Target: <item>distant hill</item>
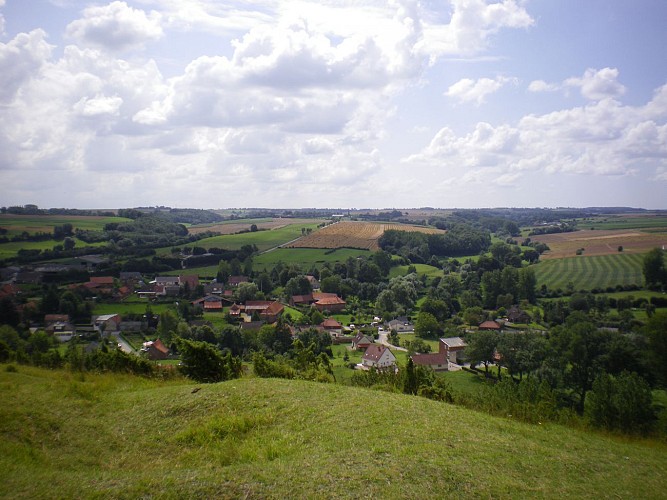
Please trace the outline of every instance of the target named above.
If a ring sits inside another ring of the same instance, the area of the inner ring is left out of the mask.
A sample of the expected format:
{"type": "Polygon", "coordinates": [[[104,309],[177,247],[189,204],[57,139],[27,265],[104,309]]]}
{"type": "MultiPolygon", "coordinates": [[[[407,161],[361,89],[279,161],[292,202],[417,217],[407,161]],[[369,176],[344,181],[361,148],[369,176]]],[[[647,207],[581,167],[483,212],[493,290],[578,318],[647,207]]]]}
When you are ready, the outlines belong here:
{"type": "Polygon", "coordinates": [[[654,498],[666,496],[667,446],[661,443],[604,436],[553,425],[527,425],[420,398],[343,386],[294,381],[246,378],[213,385],[198,385],[182,380],[162,382],[121,375],[80,375],[18,366],[17,372],[7,371],[7,365],[0,365],[0,498],[178,497],[201,498],[382,498],[509,497],[588,498],[612,496],[622,498],[654,498]]]}

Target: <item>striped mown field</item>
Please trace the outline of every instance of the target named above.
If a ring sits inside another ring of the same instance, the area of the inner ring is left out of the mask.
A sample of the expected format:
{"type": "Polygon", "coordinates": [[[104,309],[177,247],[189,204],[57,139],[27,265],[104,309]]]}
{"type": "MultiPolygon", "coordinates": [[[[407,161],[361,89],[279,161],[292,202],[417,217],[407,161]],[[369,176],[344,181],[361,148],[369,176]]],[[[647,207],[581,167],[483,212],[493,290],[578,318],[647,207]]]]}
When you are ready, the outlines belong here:
{"type": "Polygon", "coordinates": [[[642,286],[644,281],[642,270],[643,255],[637,254],[612,254],[599,256],[581,256],[570,258],[547,260],[541,262],[533,267],[537,280],[538,288],[545,284],[550,290],[565,289],[570,281],[576,290],[591,290],[595,288],[602,289],[619,285],[635,285],[642,286]]]}

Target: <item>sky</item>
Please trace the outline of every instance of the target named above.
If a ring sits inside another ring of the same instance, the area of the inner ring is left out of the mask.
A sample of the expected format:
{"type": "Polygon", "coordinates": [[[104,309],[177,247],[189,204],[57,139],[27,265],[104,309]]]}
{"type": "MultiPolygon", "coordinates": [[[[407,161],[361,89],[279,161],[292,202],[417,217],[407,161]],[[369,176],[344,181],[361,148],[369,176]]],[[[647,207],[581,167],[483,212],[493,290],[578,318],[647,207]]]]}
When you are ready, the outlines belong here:
{"type": "Polygon", "coordinates": [[[667,209],[667,3],[663,0],[239,0],[128,0],[122,1],[0,0],[0,206],[36,204],[41,207],[108,208],[161,205],[196,208],[443,208],[627,206],[654,209],[667,209]]]}

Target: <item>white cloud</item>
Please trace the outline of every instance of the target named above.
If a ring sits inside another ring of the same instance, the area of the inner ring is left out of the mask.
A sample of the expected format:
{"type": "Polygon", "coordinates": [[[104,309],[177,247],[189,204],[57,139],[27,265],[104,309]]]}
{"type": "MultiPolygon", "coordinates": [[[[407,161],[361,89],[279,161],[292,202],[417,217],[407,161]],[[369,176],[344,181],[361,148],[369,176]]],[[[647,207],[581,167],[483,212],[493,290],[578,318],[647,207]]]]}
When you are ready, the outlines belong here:
{"type": "MultiPolygon", "coordinates": [[[[5,33],[5,20],[4,15],[0,13],[0,35],[4,35],[5,33]]],[[[0,0],[0,8],[3,8],[5,5],[5,0],[0,0]]]]}
{"type": "Polygon", "coordinates": [[[603,99],[583,107],[577,107],[540,115],[527,115],[514,126],[502,125],[494,127],[487,123],[479,123],[470,134],[459,136],[447,127],[442,128],[421,152],[406,158],[405,162],[430,168],[437,166],[447,171],[456,172],[459,178],[468,182],[479,178],[482,172],[486,172],[486,179],[497,184],[510,184],[518,172],[568,173],[577,175],[632,176],[658,168],[655,179],[663,179],[667,161],[667,107],[663,101],[663,94],[667,93],[667,84],[656,91],[654,99],[644,106],[625,106],[611,99],[603,99]]]}
{"type": "Polygon", "coordinates": [[[504,0],[490,4],[483,0],[452,0],[452,13],[450,22],[446,24],[424,22],[424,38],[419,47],[429,55],[432,61],[441,55],[474,56],[487,48],[490,38],[504,28],[527,28],[533,25],[534,21],[523,6],[523,2],[512,0],[504,0]]]}
{"type": "Polygon", "coordinates": [[[85,8],[83,12],[83,17],[70,23],[66,29],[66,34],[71,38],[83,44],[115,51],[141,47],[147,42],[156,40],[163,36],[160,13],[152,11],[147,15],[143,10],[131,8],[123,1],[115,1],[105,6],[85,8]]]}
{"type": "Polygon", "coordinates": [[[591,69],[587,69],[582,77],[575,77],[565,80],[564,85],[567,86],[579,88],[583,97],[592,100],[598,100],[608,98],[614,98],[622,96],[625,92],[625,87],[617,81],[619,71],[615,68],[611,68],[607,67],[600,70],[591,69]]]}
{"type": "Polygon", "coordinates": [[[487,96],[497,91],[507,83],[517,83],[517,79],[499,76],[494,79],[486,78],[481,78],[475,81],[467,78],[462,79],[449,87],[445,94],[446,96],[458,99],[461,102],[468,102],[473,101],[479,106],[484,102],[487,96]]]}
{"type": "Polygon", "coordinates": [[[531,92],[553,92],[559,90],[561,87],[557,84],[548,83],[543,80],[535,80],[530,82],[528,89],[531,92]]]}
{"type": "Polygon", "coordinates": [[[6,103],[11,101],[19,89],[31,78],[37,76],[42,66],[50,56],[53,47],[46,42],[46,34],[41,28],[27,33],[20,33],[8,43],[0,43],[0,102],[6,103]]]}
{"type": "Polygon", "coordinates": [[[98,95],[93,98],[82,97],[74,106],[74,110],[82,116],[87,117],[98,117],[102,115],[117,115],[120,107],[124,100],[118,96],[104,96],[98,95]]]}

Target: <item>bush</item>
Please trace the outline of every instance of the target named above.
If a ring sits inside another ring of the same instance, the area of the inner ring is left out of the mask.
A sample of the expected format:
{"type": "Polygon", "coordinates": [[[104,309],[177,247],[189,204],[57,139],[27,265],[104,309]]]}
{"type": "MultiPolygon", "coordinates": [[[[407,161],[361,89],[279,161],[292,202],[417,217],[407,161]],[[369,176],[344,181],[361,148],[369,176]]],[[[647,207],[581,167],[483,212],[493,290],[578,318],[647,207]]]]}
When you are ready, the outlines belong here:
{"type": "Polygon", "coordinates": [[[199,382],[206,383],[213,383],[241,377],[242,372],[242,365],[240,359],[232,356],[228,351],[224,355],[212,344],[205,342],[181,339],[178,343],[178,348],[181,354],[182,363],[181,370],[188,377],[199,382]]]}

